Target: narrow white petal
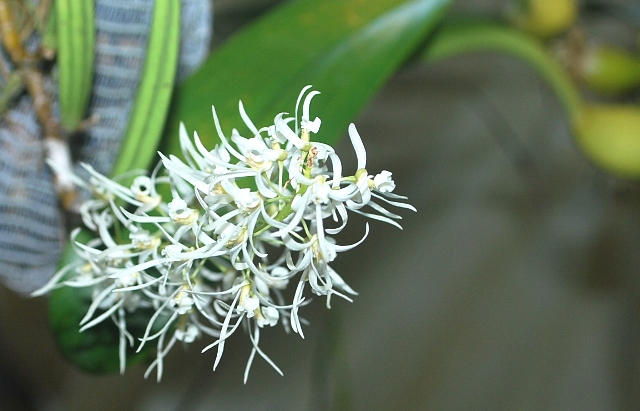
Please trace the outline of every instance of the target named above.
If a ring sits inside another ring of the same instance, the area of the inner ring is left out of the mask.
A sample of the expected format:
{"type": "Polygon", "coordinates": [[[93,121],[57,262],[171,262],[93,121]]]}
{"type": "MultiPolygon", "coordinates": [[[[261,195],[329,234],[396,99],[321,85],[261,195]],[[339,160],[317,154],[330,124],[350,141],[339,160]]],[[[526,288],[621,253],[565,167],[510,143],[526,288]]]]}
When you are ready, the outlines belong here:
{"type": "Polygon", "coordinates": [[[216,129],[221,141],[226,149],[234,156],[244,162],[244,157],[234,148],[230,145],[221,128],[214,106],[212,106],[212,112],[216,129]]]}
{"type": "MultiPolygon", "coordinates": [[[[372,192],[372,196],[381,200],[391,205],[401,208],[408,209],[412,211],[417,212],[417,211],[414,206],[410,204],[404,203],[399,202],[390,200],[383,195],[381,195],[375,192],[372,192]]],[[[383,193],[386,195],[389,193],[383,193]]],[[[398,196],[401,197],[403,196],[398,196]]]]}
{"type": "Polygon", "coordinates": [[[357,168],[358,170],[366,168],[366,151],[364,145],[360,136],[354,124],[352,122],[348,128],[348,133],[356,154],[357,160],[357,168]]]}
{"type": "Polygon", "coordinates": [[[295,129],[296,133],[300,133],[300,130],[298,122],[298,113],[299,105],[303,97],[307,90],[309,90],[312,86],[313,85],[308,85],[304,87],[303,87],[297,99],[295,107],[295,129]]]}
{"type": "Polygon", "coordinates": [[[239,104],[239,111],[242,119],[245,124],[249,129],[254,136],[259,134],[259,132],[257,128],[251,120],[247,114],[243,105],[242,101],[240,99],[239,104]]]}
{"type": "Polygon", "coordinates": [[[304,141],[293,131],[290,128],[287,124],[283,119],[283,115],[287,113],[280,113],[275,117],[274,121],[277,131],[284,135],[286,139],[294,145],[299,149],[302,150],[306,149],[309,143],[304,141]]]}
{"type": "Polygon", "coordinates": [[[79,330],[79,332],[83,332],[85,330],[90,328],[103,321],[107,318],[119,308],[123,305],[124,300],[119,300],[119,301],[97,317],[96,317],[91,321],[82,326],[79,330]]]}

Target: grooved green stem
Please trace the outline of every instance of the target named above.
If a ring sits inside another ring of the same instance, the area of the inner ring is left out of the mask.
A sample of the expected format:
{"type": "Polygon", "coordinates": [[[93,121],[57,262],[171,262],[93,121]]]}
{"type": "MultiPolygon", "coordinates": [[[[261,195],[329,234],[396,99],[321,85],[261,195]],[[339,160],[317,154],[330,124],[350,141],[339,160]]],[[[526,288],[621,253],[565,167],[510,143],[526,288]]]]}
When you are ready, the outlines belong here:
{"type": "Polygon", "coordinates": [[[146,169],[156,154],[156,148],[164,126],[175,82],[175,78],[179,53],[180,33],[180,0],[164,0],[155,2],[147,49],[147,54],[139,85],[119,154],[111,174],[116,175],[135,169],[146,169]]]}
{"type": "Polygon", "coordinates": [[[565,109],[572,124],[576,124],[581,110],[581,99],[578,91],[567,74],[549,54],[541,43],[535,39],[519,31],[495,23],[467,22],[447,22],[433,37],[420,57],[425,61],[430,62],[440,61],[450,57],[473,52],[496,52],[508,54],[526,62],[545,80],[556,94],[565,109]]]}
{"type": "Polygon", "coordinates": [[[94,0],[79,1],[73,0],[58,0],[54,2],[55,9],[56,27],[58,76],[61,125],[68,130],[73,130],[77,128],[86,111],[89,100],[93,78],[93,71],[95,44],[94,0]]]}

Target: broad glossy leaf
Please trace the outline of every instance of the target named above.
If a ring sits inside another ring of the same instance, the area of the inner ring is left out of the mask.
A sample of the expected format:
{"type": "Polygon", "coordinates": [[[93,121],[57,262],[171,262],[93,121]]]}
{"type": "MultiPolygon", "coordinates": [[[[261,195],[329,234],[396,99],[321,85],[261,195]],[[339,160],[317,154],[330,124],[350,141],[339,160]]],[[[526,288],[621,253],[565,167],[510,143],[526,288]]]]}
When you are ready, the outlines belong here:
{"type": "Polygon", "coordinates": [[[184,122],[188,130],[197,130],[201,138],[211,146],[218,140],[211,116],[211,104],[215,106],[225,132],[230,133],[233,126],[245,133],[238,111],[238,101],[242,100],[249,115],[258,127],[271,124],[275,115],[282,111],[293,112],[297,95],[305,85],[311,84],[322,93],[313,100],[312,115],[321,117],[324,121],[317,138],[326,142],[332,142],[346,133],[347,126],[376,92],[441,19],[451,0],[416,0],[412,1],[386,0],[367,1],[359,0],[301,0],[285,4],[232,38],[212,54],[200,70],[179,87],[175,95],[165,135],[163,152],[179,153],[178,126],[180,121],[184,122]]]}

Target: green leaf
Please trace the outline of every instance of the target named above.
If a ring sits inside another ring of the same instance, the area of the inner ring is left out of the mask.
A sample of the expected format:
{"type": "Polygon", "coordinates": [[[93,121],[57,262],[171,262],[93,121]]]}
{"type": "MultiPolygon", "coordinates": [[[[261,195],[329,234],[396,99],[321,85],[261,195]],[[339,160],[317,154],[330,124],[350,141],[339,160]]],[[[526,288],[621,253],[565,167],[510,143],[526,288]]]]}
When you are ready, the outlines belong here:
{"type": "Polygon", "coordinates": [[[59,94],[61,125],[68,130],[75,130],[85,114],[89,100],[93,76],[94,51],[95,47],[94,4],[92,0],[83,1],[71,0],[55,0],[54,7],[57,46],[57,55],[59,94]]]}
{"type": "Polygon", "coordinates": [[[238,113],[238,101],[242,100],[249,116],[258,127],[271,124],[275,115],[283,111],[292,112],[299,92],[306,84],[311,84],[322,93],[313,100],[313,113],[324,120],[318,138],[325,142],[333,142],[346,133],[347,126],[377,91],[442,18],[450,0],[421,0],[417,1],[379,0],[374,2],[358,0],[301,0],[285,4],[239,33],[213,53],[200,70],[177,89],[165,134],[163,152],[180,153],[177,135],[179,123],[184,122],[188,130],[197,130],[204,143],[211,146],[218,140],[212,119],[210,106],[214,104],[224,130],[230,133],[232,127],[242,128],[243,124],[238,113]]]}

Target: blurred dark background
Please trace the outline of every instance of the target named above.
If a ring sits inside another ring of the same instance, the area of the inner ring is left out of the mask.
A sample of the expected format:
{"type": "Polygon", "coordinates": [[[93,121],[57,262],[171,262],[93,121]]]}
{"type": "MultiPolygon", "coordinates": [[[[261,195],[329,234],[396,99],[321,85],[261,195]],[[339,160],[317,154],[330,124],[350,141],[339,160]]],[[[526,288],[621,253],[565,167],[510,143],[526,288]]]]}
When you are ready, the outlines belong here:
{"type": "MultiPolygon", "coordinates": [[[[250,346],[240,335],[229,342],[219,369],[212,373],[213,353],[200,354],[196,343],[188,352],[177,347],[168,359],[162,383],[143,379],[144,367],[135,367],[122,376],[90,376],[76,369],[60,357],[47,325],[46,298],[24,299],[0,287],[0,410],[245,410],[399,409],[472,410],[640,410],[640,185],[617,179],[591,165],[576,147],[562,109],[550,90],[527,65],[506,56],[483,54],[457,58],[428,66],[411,63],[398,72],[355,122],[369,152],[368,170],[393,170],[398,193],[406,194],[419,212],[404,214],[404,231],[373,221],[368,241],[354,251],[340,255],[334,267],[360,294],[352,304],[334,298],[331,311],[320,298],[302,312],[311,321],[302,340],[277,328],[264,333],[260,345],[285,372],[281,378],[263,361],[256,360],[247,385],[241,382],[250,346]]],[[[254,0],[215,0],[215,45],[278,2],[254,0]]],[[[603,14],[581,15],[581,24],[595,36],[630,48],[636,47],[637,31],[619,19],[603,14]]],[[[493,16],[501,14],[504,1],[459,0],[452,11],[493,16]]],[[[356,162],[348,140],[342,140],[336,149],[352,169],[356,162]]],[[[364,220],[357,220],[341,243],[359,238],[364,230],[364,220]]]]}

